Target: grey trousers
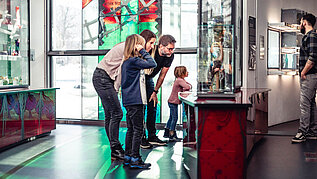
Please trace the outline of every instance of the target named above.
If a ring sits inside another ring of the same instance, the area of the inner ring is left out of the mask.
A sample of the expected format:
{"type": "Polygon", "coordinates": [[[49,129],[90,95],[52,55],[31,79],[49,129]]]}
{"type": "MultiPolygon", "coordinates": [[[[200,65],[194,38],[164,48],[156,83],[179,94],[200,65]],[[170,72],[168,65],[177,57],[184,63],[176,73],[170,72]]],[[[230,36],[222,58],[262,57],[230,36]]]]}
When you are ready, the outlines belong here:
{"type": "Polygon", "coordinates": [[[317,74],[310,74],[308,75],[307,75],[305,80],[300,79],[300,121],[299,132],[301,132],[306,134],[308,133],[312,133],[317,134],[317,121],[316,117],[317,117],[316,105],[315,96],[316,98],[317,80],[317,74]]]}

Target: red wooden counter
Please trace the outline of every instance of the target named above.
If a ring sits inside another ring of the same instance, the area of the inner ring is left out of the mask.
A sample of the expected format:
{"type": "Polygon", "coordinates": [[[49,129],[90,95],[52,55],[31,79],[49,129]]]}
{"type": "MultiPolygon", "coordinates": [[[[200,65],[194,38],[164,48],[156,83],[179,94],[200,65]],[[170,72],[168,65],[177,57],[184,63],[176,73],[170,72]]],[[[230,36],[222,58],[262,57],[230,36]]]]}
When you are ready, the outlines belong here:
{"type": "MultiPolygon", "coordinates": [[[[264,89],[245,89],[238,93],[226,94],[212,94],[192,93],[184,92],[179,94],[180,99],[184,104],[187,117],[183,117],[183,130],[184,134],[183,145],[183,158],[184,166],[191,178],[245,178],[246,162],[246,158],[250,150],[253,146],[255,142],[249,143],[251,147],[247,146],[247,120],[248,110],[252,105],[254,96],[258,94],[266,93],[270,90],[264,89]]],[[[252,107],[250,111],[254,111],[252,107]]]]}
{"type": "Polygon", "coordinates": [[[56,88],[34,89],[23,88],[21,89],[8,89],[0,90],[0,150],[3,150],[7,147],[18,142],[29,139],[33,137],[48,133],[56,128],[56,88]]]}

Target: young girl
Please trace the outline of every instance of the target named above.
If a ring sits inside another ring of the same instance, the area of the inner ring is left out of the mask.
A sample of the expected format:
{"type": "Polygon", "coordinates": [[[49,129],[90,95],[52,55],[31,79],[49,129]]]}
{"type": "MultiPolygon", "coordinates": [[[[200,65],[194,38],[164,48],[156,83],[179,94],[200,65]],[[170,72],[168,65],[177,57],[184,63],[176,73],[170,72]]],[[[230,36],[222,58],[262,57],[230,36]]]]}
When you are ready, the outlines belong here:
{"type": "Polygon", "coordinates": [[[145,42],[144,38],[139,35],[135,34],[127,37],[125,44],[124,55],[122,67],[122,78],[121,82],[122,98],[122,102],[127,111],[127,116],[126,118],[128,131],[127,129],[125,144],[125,157],[124,165],[130,165],[130,168],[136,168],[145,169],[149,168],[152,164],[143,162],[139,153],[141,140],[143,133],[144,109],[144,105],[147,104],[144,69],[147,69],[156,67],[156,63],[149,53],[144,49],[145,42]]]}
{"type": "MultiPolygon", "coordinates": [[[[119,128],[120,124],[123,114],[118,96],[119,89],[121,84],[121,66],[123,59],[124,54],[125,42],[121,42],[113,47],[104,57],[100,62],[94,72],[92,81],[95,89],[99,97],[100,97],[105,114],[105,127],[106,133],[110,143],[111,153],[111,158],[123,160],[125,153],[119,140],[119,128]]],[[[153,54],[154,50],[154,46],[156,39],[156,35],[151,31],[146,29],[141,32],[140,35],[145,38],[146,42],[145,49],[148,52],[153,54]]]]}
{"type": "Polygon", "coordinates": [[[178,98],[178,92],[181,92],[190,90],[192,86],[187,82],[186,82],[184,78],[189,76],[186,67],[184,66],[177,66],[174,71],[174,74],[176,79],[174,82],[172,91],[170,96],[168,100],[168,105],[170,109],[170,116],[165,128],[165,130],[164,137],[168,138],[172,141],[179,141],[179,139],[176,134],[175,129],[178,118],[178,105],[182,103],[180,101],[178,98]]]}

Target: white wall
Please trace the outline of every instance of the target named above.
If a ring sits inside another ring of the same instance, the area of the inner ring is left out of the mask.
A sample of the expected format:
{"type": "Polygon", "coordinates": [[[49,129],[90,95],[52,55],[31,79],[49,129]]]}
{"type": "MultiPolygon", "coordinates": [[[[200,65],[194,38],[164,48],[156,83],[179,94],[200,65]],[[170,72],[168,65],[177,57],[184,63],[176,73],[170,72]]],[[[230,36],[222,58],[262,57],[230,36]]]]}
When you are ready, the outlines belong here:
{"type": "Polygon", "coordinates": [[[280,22],[281,20],[281,9],[299,9],[317,15],[317,2],[314,0],[304,0],[306,1],[298,0],[244,0],[247,7],[244,18],[244,64],[244,87],[252,88],[256,87],[261,88],[269,88],[273,90],[269,94],[269,125],[272,125],[297,119],[299,119],[299,80],[298,76],[276,75],[267,75],[267,54],[265,54],[265,60],[259,60],[259,36],[263,35],[265,39],[265,48],[267,51],[267,23],[280,22]],[[255,71],[249,71],[247,66],[248,56],[248,16],[252,16],[257,18],[257,66],[255,71]]]}
{"type": "Polygon", "coordinates": [[[45,87],[45,80],[46,76],[45,71],[45,43],[44,36],[45,28],[44,24],[45,14],[45,8],[44,1],[42,0],[33,0],[31,1],[30,2],[30,48],[35,50],[35,60],[30,62],[30,87],[33,88],[40,88],[45,87]]]}

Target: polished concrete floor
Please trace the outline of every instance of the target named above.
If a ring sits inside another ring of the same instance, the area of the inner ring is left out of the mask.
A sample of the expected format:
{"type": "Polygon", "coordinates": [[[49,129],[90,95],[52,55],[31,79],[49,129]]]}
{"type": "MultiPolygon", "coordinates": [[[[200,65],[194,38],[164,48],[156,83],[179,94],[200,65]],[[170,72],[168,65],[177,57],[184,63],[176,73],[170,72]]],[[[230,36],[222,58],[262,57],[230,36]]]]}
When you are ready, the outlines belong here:
{"type": "Polygon", "coordinates": [[[317,179],[317,140],[307,140],[306,142],[298,144],[292,144],[291,141],[292,137],[296,134],[298,127],[299,122],[297,121],[287,123],[269,128],[271,135],[265,136],[258,144],[254,149],[251,154],[250,159],[248,162],[247,171],[247,178],[250,179],[317,179]]]}
{"type": "MultiPolygon", "coordinates": [[[[109,143],[106,137],[103,127],[72,125],[59,124],[56,129],[50,135],[34,140],[4,151],[0,153],[0,178],[25,178],[37,179],[48,178],[135,178],[162,178],[166,179],[173,178],[177,178],[185,179],[189,178],[182,165],[182,142],[170,143],[165,147],[158,147],[148,150],[141,150],[142,156],[145,161],[152,164],[151,169],[147,170],[131,170],[127,167],[123,167],[122,163],[117,161],[111,161],[109,143]]],[[[291,139],[296,132],[298,125],[298,120],[290,123],[284,124],[270,128],[270,135],[264,137],[253,150],[249,159],[247,169],[247,179],[284,179],[294,178],[317,179],[317,140],[311,140],[301,144],[291,144],[291,139]]],[[[120,128],[120,141],[124,143],[125,128],[120,128]]],[[[162,136],[163,131],[160,131],[157,135],[162,136]]]]}
{"type": "MultiPolygon", "coordinates": [[[[156,147],[152,149],[141,150],[142,158],[147,162],[153,164],[149,170],[132,170],[127,167],[123,167],[122,162],[116,161],[111,161],[109,143],[106,137],[103,127],[72,125],[67,125],[59,124],[56,129],[49,135],[15,147],[0,153],[0,178],[30,178],[34,179],[47,178],[83,178],[87,179],[94,178],[174,178],[188,178],[187,174],[182,166],[182,142],[176,142],[170,143],[165,147],[156,147]]],[[[124,143],[126,128],[120,128],[120,141],[124,143]]],[[[158,135],[161,136],[163,131],[160,131],[158,135]]]]}

